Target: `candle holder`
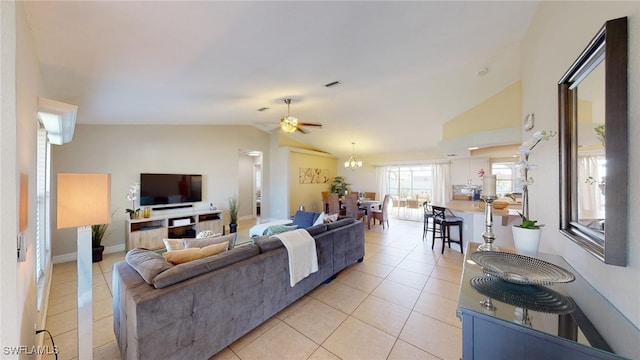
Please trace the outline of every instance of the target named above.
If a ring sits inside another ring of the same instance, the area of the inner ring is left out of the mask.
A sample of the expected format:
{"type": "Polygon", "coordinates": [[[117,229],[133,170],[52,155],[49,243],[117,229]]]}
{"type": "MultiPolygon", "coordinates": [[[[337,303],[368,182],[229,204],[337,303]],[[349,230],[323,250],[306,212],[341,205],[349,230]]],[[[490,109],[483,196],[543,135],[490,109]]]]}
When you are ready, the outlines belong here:
{"type": "Polygon", "coordinates": [[[500,251],[498,247],[492,243],[495,241],[495,234],[493,231],[493,219],[492,214],[493,202],[498,198],[495,196],[481,196],[481,198],[485,203],[485,230],[482,235],[484,243],[477,247],[477,251],[500,251]]]}

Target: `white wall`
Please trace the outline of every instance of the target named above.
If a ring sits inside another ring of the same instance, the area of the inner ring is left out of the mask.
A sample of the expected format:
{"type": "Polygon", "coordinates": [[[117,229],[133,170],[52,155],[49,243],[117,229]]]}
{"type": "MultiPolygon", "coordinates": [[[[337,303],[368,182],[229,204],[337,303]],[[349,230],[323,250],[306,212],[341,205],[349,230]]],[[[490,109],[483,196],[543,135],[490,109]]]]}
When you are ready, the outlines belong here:
{"type": "MultiPolygon", "coordinates": [[[[531,215],[547,226],[543,229],[541,251],[559,254],[567,259],[570,264],[631,321],[636,327],[640,327],[640,233],[634,231],[636,219],[640,218],[640,188],[636,186],[640,173],[640,88],[640,2],[542,2],[522,44],[522,70],[523,114],[534,112],[536,120],[535,131],[545,129],[558,130],[557,85],[560,78],[602,26],[606,20],[624,16],[629,17],[629,128],[630,149],[629,174],[629,198],[628,267],[606,266],[559,233],[559,190],[558,149],[557,139],[538,145],[529,161],[539,166],[532,174],[536,181],[530,189],[530,207],[531,215]]],[[[640,354],[640,345],[636,339],[625,343],[615,336],[616,324],[608,324],[608,319],[592,319],[613,349],[629,356],[640,354]]],[[[581,307],[590,307],[583,299],[576,299],[581,307]]],[[[594,316],[600,315],[598,309],[589,309],[594,316]]]]}
{"type": "MultiPolygon", "coordinates": [[[[95,172],[112,174],[112,208],[116,213],[113,217],[109,232],[103,243],[106,247],[124,244],[125,234],[125,209],[132,207],[125,197],[132,182],[139,181],[139,174],[143,172],[203,174],[203,202],[195,204],[199,208],[208,209],[210,201],[220,209],[227,209],[228,198],[239,193],[240,174],[239,169],[240,149],[249,148],[265,152],[263,161],[268,164],[269,135],[253,127],[247,126],[187,126],[78,125],[72,142],[52,149],[52,172],[54,176],[59,172],[95,172]]],[[[54,230],[52,232],[52,246],[53,256],[76,252],[75,233],[74,229],[54,230]]],[[[52,204],[56,203],[56,179],[52,179],[52,204]]],[[[268,171],[263,171],[263,177],[268,185],[269,175],[268,171]]],[[[52,215],[52,223],[56,222],[55,208],[52,215]]],[[[268,202],[268,188],[264,192],[268,202]]],[[[225,225],[229,222],[225,213],[225,225]]]]}

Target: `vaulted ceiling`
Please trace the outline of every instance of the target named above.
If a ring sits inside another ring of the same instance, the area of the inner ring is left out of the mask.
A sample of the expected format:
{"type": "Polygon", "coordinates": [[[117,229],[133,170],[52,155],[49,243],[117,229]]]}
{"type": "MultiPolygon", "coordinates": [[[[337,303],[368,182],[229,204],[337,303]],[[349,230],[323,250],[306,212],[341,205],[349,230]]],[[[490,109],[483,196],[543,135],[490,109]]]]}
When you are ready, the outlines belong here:
{"type": "Polygon", "coordinates": [[[251,125],[267,131],[277,131],[277,124],[287,111],[283,98],[292,98],[291,113],[302,121],[323,123],[323,129],[309,128],[309,134],[291,134],[295,140],[338,156],[349,156],[354,141],[358,154],[423,151],[434,148],[441,137],[441,124],[480,103],[520,78],[520,42],[537,8],[537,2],[494,2],[472,1],[436,2],[318,2],[296,1],[274,2],[143,1],[139,2],[95,1],[77,2],[27,1],[25,8],[47,93],[53,99],[79,105],[78,124],[182,124],[251,125]],[[328,88],[323,85],[340,80],[340,85],[328,88]],[[487,75],[478,76],[477,72],[486,66],[487,75]]]}

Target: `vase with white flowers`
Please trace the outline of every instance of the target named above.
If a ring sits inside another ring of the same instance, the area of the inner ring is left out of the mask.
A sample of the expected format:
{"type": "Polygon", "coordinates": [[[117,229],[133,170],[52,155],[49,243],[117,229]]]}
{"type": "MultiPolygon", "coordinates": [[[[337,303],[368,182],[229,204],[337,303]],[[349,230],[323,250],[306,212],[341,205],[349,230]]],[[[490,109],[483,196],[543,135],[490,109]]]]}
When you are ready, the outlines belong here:
{"type": "Polygon", "coordinates": [[[556,135],[557,131],[546,131],[542,130],[533,134],[532,138],[522,144],[519,148],[519,161],[515,164],[520,170],[521,175],[517,181],[517,185],[522,188],[522,212],[519,214],[521,218],[521,224],[513,226],[514,243],[518,253],[531,256],[537,256],[541,232],[540,228],[545,225],[537,224],[537,220],[531,220],[529,213],[529,193],[528,195],[529,186],[533,184],[534,178],[529,176],[529,170],[533,170],[537,167],[529,162],[529,157],[536,146],[542,141],[547,141],[556,135]]]}
{"type": "Polygon", "coordinates": [[[140,188],[140,183],[136,182],[129,186],[129,191],[126,196],[127,200],[131,201],[132,205],[132,207],[131,208],[127,208],[126,211],[129,215],[131,219],[134,219],[139,218],[140,214],[140,208],[136,208],[135,205],[135,201],[137,198],[137,194],[140,188]]]}

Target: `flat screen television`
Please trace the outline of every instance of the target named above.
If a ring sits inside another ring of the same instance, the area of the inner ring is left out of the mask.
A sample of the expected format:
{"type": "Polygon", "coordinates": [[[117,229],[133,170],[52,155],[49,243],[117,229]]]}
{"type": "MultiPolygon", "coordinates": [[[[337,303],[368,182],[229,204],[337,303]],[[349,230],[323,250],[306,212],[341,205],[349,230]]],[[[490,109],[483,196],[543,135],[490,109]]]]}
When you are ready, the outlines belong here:
{"type": "Polygon", "coordinates": [[[184,174],[168,174],[140,173],[140,206],[190,203],[202,201],[202,175],[184,174]]]}

